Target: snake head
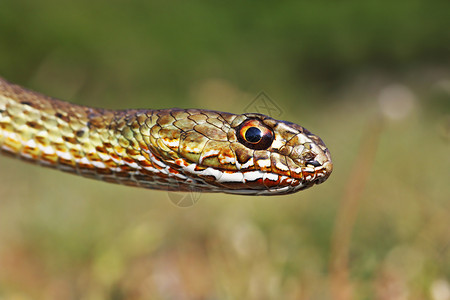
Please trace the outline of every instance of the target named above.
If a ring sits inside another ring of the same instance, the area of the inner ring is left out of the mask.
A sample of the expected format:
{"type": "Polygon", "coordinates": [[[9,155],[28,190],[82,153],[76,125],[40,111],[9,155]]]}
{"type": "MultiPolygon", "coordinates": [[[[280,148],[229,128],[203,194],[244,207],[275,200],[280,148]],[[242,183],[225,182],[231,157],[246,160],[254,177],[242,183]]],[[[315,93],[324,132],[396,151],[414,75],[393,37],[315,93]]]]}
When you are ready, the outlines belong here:
{"type": "Polygon", "coordinates": [[[235,145],[235,153],[238,163],[242,162],[240,169],[248,186],[255,186],[263,184],[265,188],[261,194],[282,194],[295,192],[323,182],[328,178],[332,171],[333,167],[329,150],[320,138],[301,126],[290,122],[276,120],[262,114],[251,113],[237,116],[230,125],[234,130],[230,131],[231,140],[234,139],[233,132],[239,145],[235,145]],[[244,166],[246,158],[249,166],[244,166]]]}
{"type": "Polygon", "coordinates": [[[172,110],[168,116],[166,111],[158,111],[158,117],[161,130],[158,130],[159,139],[154,142],[159,150],[163,145],[167,150],[162,153],[164,161],[174,161],[170,164],[179,173],[183,174],[191,180],[184,185],[190,185],[201,191],[212,192],[221,192],[250,195],[266,195],[289,194],[323,182],[329,177],[333,167],[329,151],[321,139],[304,128],[296,124],[277,120],[261,114],[251,113],[239,115],[214,111],[194,110],[172,110]]]}

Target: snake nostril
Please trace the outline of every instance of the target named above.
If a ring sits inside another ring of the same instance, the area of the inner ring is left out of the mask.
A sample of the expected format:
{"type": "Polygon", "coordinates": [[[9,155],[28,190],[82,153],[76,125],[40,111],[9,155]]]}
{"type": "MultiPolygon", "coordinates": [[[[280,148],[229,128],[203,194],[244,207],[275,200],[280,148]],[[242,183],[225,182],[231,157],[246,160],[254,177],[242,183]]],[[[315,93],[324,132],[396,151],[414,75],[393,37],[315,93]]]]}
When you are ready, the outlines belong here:
{"type": "Polygon", "coordinates": [[[309,160],[307,160],[306,163],[306,165],[313,165],[315,167],[320,167],[321,165],[319,162],[313,159],[309,160]]]}

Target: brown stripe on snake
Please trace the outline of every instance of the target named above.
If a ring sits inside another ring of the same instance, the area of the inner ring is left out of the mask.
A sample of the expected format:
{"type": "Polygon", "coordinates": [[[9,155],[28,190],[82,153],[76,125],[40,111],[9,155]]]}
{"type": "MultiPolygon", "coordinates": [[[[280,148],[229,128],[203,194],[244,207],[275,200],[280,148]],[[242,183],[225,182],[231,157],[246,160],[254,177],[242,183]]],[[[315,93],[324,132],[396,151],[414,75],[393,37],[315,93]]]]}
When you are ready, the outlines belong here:
{"type": "Polygon", "coordinates": [[[45,166],[108,182],[153,189],[184,191],[196,190],[206,192],[219,192],[252,195],[272,195],[292,193],[325,181],[333,170],[330,153],[320,138],[297,124],[273,119],[264,115],[250,113],[238,115],[229,113],[197,109],[125,110],[96,109],[77,105],[51,98],[10,83],[0,77],[0,149],[1,153],[45,166]]]}

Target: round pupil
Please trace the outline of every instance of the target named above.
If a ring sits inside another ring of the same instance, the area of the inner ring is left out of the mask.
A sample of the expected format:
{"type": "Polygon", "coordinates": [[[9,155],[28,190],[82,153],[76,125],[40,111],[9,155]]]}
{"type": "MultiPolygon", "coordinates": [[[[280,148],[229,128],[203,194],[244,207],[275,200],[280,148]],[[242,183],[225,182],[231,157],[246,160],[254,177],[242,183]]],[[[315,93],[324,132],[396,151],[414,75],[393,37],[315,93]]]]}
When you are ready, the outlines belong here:
{"type": "Polygon", "coordinates": [[[256,143],[260,141],[262,137],[262,134],[261,130],[256,127],[251,127],[246,131],[245,135],[245,139],[249,142],[252,143],[256,143]]]}

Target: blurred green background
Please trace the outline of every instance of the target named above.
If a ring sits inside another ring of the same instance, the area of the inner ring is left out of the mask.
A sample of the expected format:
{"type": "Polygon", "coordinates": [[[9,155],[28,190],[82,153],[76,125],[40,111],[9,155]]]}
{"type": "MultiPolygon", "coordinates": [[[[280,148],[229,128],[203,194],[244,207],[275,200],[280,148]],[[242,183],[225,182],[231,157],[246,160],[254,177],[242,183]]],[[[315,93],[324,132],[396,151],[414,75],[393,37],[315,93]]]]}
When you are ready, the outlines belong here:
{"type": "Polygon", "coordinates": [[[192,200],[194,196],[116,186],[44,169],[0,156],[0,299],[382,299],[450,299],[450,1],[286,1],[282,2],[152,1],[0,1],[0,77],[46,94],[80,104],[109,108],[201,108],[242,113],[261,90],[282,110],[282,119],[298,123],[322,137],[331,150],[336,169],[326,183],[290,196],[260,197],[202,194],[194,206],[175,206],[173,199],[192,200]]]}

